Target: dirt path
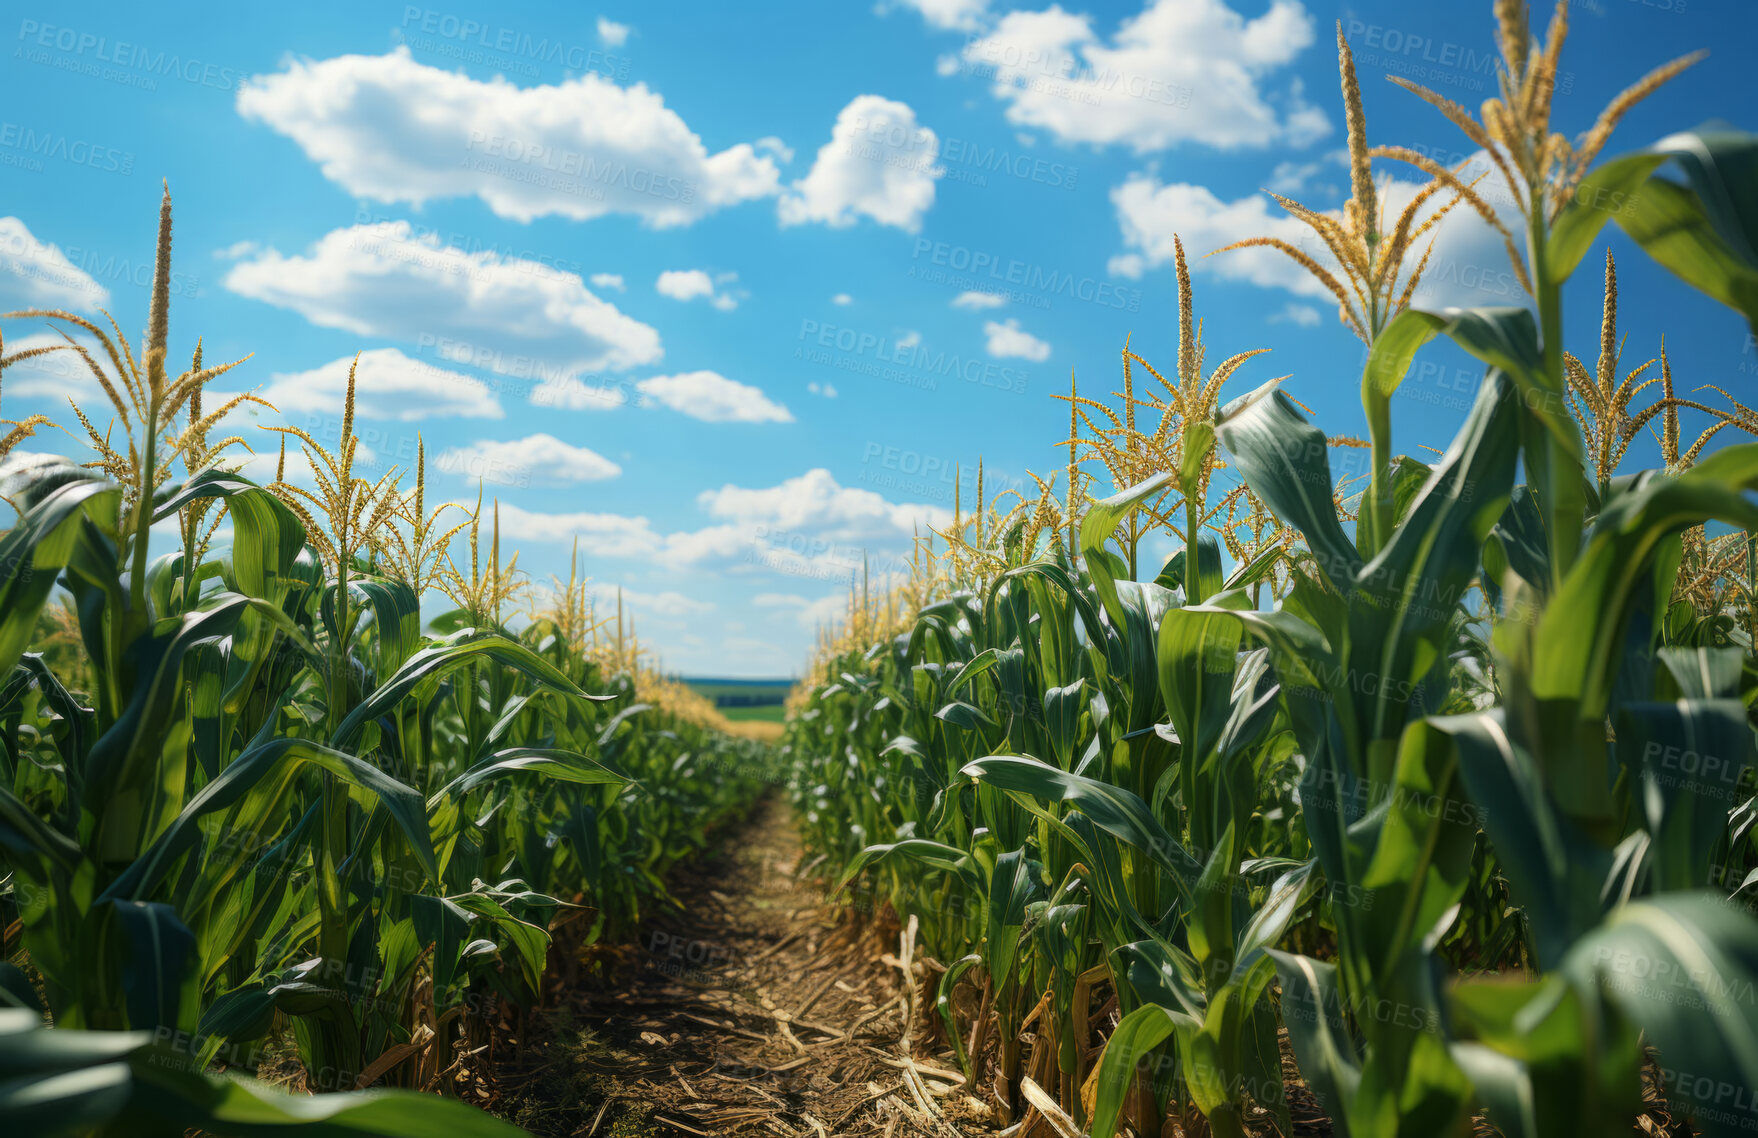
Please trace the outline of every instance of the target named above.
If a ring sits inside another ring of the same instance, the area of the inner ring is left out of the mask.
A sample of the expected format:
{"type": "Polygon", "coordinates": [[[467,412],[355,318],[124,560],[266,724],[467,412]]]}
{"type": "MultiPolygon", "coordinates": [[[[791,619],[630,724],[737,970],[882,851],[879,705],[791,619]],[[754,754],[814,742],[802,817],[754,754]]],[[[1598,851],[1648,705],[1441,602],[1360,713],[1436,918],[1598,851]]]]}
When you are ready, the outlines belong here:
{"type": "Polygon", "coordinates": [[[722,836],[718,849],[687,867],[671,885],[682,907],[652,914],[602,982],[582,984],[531,1026],[531,1048],[500,1068],[498,1111],[538,1134],[617,1138],[765,1134],[959,1138],[984,1132],[980,1106],[965,1094],[949,1058],[915,1060],[915,1070],[905,1071],[901,943],[896,927],[852,922],[825,903],[820,885],[799,878],[801,852],[785,807],[773,797],[756,806],[748,823],[722,836]]]}

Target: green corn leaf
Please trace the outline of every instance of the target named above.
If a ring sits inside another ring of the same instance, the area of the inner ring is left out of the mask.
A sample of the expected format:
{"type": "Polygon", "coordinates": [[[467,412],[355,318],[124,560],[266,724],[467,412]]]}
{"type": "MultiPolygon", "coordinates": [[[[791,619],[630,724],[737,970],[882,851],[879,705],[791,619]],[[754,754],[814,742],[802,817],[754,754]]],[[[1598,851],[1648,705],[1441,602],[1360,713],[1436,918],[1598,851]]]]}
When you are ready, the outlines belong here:
{"type": "Polygon", "coordinates": [[[535,773],[560,781],[586,785],[608,785],[620,787],[630,785],[632,780],[619,772],[581,753],[553,748],[510,748],[495,753],[457,776],[428,799],[427,808],[431,810],[448,797],[460,797],[489,782],[519,773],[535,773]]]}
{"type": "Polygon", "coordinates": [[[1027,796],[1080,809],[1096,826],[1136,849],[1142,850],[1176,879],[1189,885],[1201,874],[1201,867],[1187,850],[1171,836],[1139,797],[1122,788],[1064,771],[1031,757],[991,756],[966,764],[959,773],[1017,796],[1027,796]]]}
{"type": "Polygon", "coordinates": [[[17,524],[0,536],[0,675],[9,675],[33,635],[36,619],[54,586],[58,572],[67,565],[80,525],[88,519],[107,531],[114,532],[122,493],[117,487],[101,482],[80,480],[60,486],[31,506],[17,524]]]}
{"type": "Polygon", "coordinates": [[[1306,420],[1274,380],[1226,405],[1217,417],[1217,437],[1246,482],[1274,514],[1303,535],[1321,572],[1340,588],[1346,588],[1360,567],[1360,557],[1338,522],[1332,500],[1333,483],[1325,434],[1306,420]]]}
{"type": "Polygon", "coordinates": [[[1283,1018],[1302,1074],[1330,1118],[1333,1130],[1340,1138],[1350,1137],[1349,1112],[1362,1078],[1361,1061],[1344,1020],[1335,964],[1269,949],[1281,984],[1283,1018]]]}
{"type": "Polygon", "coordinates": [[[595,702],[608,702],[616,699],[615,695],[595,695],[585,692],[552,664],[523,645],[498,635],[476,635],[467,630],[451,639],[413,654],[399,670],[352,710],[335,731],[332,744],[341,748],[349,745],[365,724],[390,710],[426,679],[443,675],[476,659],[487,658],[518,671],[540,684],[573,699],[595,702]]]}
{"type": "Polygon", "coordinates": [[[1116,1134],[1122,1108],[1134,1080],[1138,1064],[1181,1029],[1193,1033],[1199,1025],[1192,1016],[1150,1003],[1125,1015],[1106,1043],[1098,1069],[1090,1134],[1094,1138],[1112,1138],[1116,1134]]]}
{"type": "MultiPolygon", "coordinates": [[[[1140,505],[1168,489],[1175,481],[1176,473],[1168,471],[1090,505],[1081,520],[1080,531],[1081,548],[1096,591],[1115,628],[1123,630],[1128,623],[1119,601],[1116,584],[1120,568],[1113,564],[1107,546],[1113,540],[1117,527],[1140,505]]],[[[1090,626],[1089,634],[1097,635],[1097,624],[1090,626]]]]}
{"type": "Polygon", "coordinates": [[[976,863],[968,853],[942,843],[924,839],[908,839],[892,843],[867,846],[850,862],[835,887],[839,890],[844,887],[870,865],[882,862],[892,857],[906,858],[943,872],[954,874],[975,889],[981,891],[982,879],[976,863]]]}
{"type": "Polygon", "coordinates": [[[308,764],[330,773],[382,805],[395,820],[431,878],[438,879],[438,869],[428,830],[425,805],[419,793],[361,758],[302,739],[283,737],[256,744],[233,760],[223,772],[200,790],[156,842],[105,891],[105,897],[140,897],[149,894],[180,857],[194,849],[201,839],[200,818],[237,805],[243,818],[271,814],[282,806],[284,789],[299,764],[308,764]]]}
{"type": "Polygon", "coordinates": [[[1715,124],[1710,124],[1665,138],[1649,151],[1675,160],[1686,179],[1682,185],[1657,174],[1647,177],[1613,215],[1622,229],[1652,257],[1685,282],[1740,313],[1758,332],[1758,137],[1715,124]]]}
{"type": "Polygon", "coordinates": [[[1596,518],[1583,550],[1543,614],[1533,637],[1532,686],[1536,697],[1580,700],[1583,719],[1605,714],[1632,604],[1663,539],[1710,519],[1748,529],[1758,529],[1758,509],[1744,495],[1758,486],[1758,442],[1721,449],[1678,476],[1653,475],[1611,501],[1596,518]]]}

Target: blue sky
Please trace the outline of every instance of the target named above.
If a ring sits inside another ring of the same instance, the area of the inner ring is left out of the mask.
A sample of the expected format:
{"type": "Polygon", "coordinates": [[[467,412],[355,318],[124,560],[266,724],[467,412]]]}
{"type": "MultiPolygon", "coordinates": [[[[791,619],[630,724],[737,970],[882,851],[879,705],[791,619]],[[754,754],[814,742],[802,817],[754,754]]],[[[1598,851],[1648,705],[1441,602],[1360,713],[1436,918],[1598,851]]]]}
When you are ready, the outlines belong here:
{"type": "MultiPolygon", "coordinates": [[[[256,353],[219,385],[259,393],[316,436],[334,435],[347,359],[363,356],[362,435],[380,463],[408,463],[425,437],[432,495],[499,498],[505,538],[538,582],[564,568],[575,535],[595,583],[625,586],[643,634],[670,668],[694,674],[792,675],[863,557],[883,567],[951,510],[951,470],[984,459],[994,488],[1061,467],[1069,372],[1091,393],[1115,388],[1125,336],[1149,361],[1171,361],[1178,332],[1169,242],[1176,231],[1194,255],[1253,233],[1293,234],[1263,187],[1333,209],[1347,184],[1332,28],[1341,19],[1362,75],[1371,138],[1459,161],[1471,148],[1437,113],[1382,79],[1394,68],[1473,108],[1493,91],[1489,3],[1190,0],[1012,8],[979,0],[903,0],[873,5],[489,4],[119,5],[6,5],[7,65],[0,74],[0,306],[108,307],[130,333],[144,324],[159,179],[169,179],[177,208],[173,354],[204,338],[209,361],[256,353]]],[[[1585,129],[1609,97],[1650,67],[1702,46],[1713,54],[1625,119],[1612,153],[1718,115],[1749,129],[1749,60],[1758,11],[1742,0],[1587,0],[1575,4],[1553,122],[1570,135],[1585,129]]],[[[1250,347],[1274,349],[1240,370],[1232,395],[1280,374],[1331,434],[1361,433],[1358,344],[1292,265],[1256,252],[1197,261],[1194,282],[1211,364],[1250,347]]],[[[1742,321],[1650,266],[1609,227],[1622,285],[1626,368],[1656,355],[1664,333],[1681,387],[1716,382],[1745,399],[1758,364],[1742,321]]],[[[1519,303],[1504,259],[1480,222],[1447,222],[1424,290],[1427,303],[1519,303]]],[[[1445,445],[1471,397],[1476,371],[1438,346],[1395,401],[1399,449],[1445,445]]],[[[54,367],[6,373],[2,414],[70,417],[64,399],[91,393],[54,367]]],[[[1591,361],[1597,353],[1597,253],[1572,289],[1568,347],[1591,361]]],[[[10,322],[9,348],[43,329],[10,322]]]]}

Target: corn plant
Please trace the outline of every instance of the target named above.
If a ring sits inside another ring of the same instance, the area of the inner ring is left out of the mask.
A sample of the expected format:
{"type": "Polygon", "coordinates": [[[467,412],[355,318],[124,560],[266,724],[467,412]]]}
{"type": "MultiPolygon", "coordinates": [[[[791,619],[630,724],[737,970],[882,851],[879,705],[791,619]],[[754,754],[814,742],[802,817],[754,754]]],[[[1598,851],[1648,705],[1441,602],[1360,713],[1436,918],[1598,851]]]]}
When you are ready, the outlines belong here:
{"type": "Polygon", "coordinates": [[[1705,448],[1725,428],[1753,429],[1741,403],[1721,407],[1677,393],[1667,355],[1624,371],[1610,252],[1597,364],[1564,350],[1561,290],[1610,218],[1670,272],[1752,320],[1758,226],[1758,142],[1727,128],[1703,128],[1600,162],[1618,120],[1696,58],[1664,64],[1621,95],[1572,143],[1550,128],[1550,99],[1569,19],[1565,2],[1535,43],[1521,2],[1496,0],[1502,87],[1478,117],[1407,82],[1483,150],[1488,173],[1473,179],[1404,148],[1371,145],[1352,59],[1338,31],[1353,191],[1340,217],[1281,203],[1317,233],[1328,260],[1270,238],[1338,298],[1340,320],[1367,345],[1362,387],[1372,465],[1359,495],[1334,481],[1326,436],[1276,380],[1223,405],[1218,388],[1249,351],[1205,377],[1181,242],[1179,362],[1165,380],[1128,348],[1118,407],[1071,389],[1065,504],[1044,493],[1003,517],[983,501],[949,533],[946,563],[876,612],[863,602],[796,704],[788,744],[810,840],[921,921],[928,948],[949,961],[937,1006],[970,1080],[981,1079],[994,1041],[998,1111],[1065,1114],[1100,1135],[1158,1132],[1167,1113],[1201,1113],[1214,1134],[1242,1134],[1254,1106],[1290,1130],[1275,1037],[1286,1026],[1300,1070],[1340,1134],[1464,1134],[1479,1114],[1510,1135],[1602,1134],[1632,1127],[1650,1048],[1703,1133],[1738,1129],[1716,1100],[1758,1079],[1754,819],[1750,604],[1753,444],[1705,448]],[[1423,310],[1424,234],[1461,205],[1498,231],[1533,307],[1423,310]],[[1475,401],[1452,443],[1432,461],[1392,453],[1390,402],[1420,350],[1442,335],[1486,365],[1475,401]],[[1431,178],[1393,219],[1371,175],[1374,159],[1414,163],[1431,178]],[[1618,467],[1648,425],[1659,426],[1665,470],[1625,474],[1618,467]],[[1155,527],[1183,545],[1151,581],[1138,553],[1155,527]],[[1525,215],[1524,233],[1504,227],[1479,186],[1494,177],[1525,215]],[[1099,462],[1116,493],[1093,501],[1084,464],[1099,462]],[[1134,367],[1159,379],[1167,394],[1137,395],[1134,367]],[[1687,448],[1680,412],[1712,418],[1687,448]],[[1055,1101],[1029,1107],[1018,1092],[1027,1077],[1055,1101]]]}
{"type": "MultiPolygon", "coordinates": [[[[293,1106],[202,1073],[215,1062],[248,1067],[253,1045],[280,1025],[291,1026],[310,1090],[350,1090],[375,1084],[449,1090],[455,1044],[544,999],[553,928],[583,918],[584,940],[625,935],[645,904],[666,896],[663,873],[760,786],[765,756],[645,668],[638,654],[611,650],[577,586],[516,629],[517,556],[502,559],[494,510],[427,505],[423,446],[409,491],[394,468],[366,476],[357,462],[352,371],[336,448],[284,426],[275,481],[260,487],[232,469],[239,438],[212,439],[249,394],[203,408],[203,388],[238,365],[168,367],[171,206],[165,192],[147,332],[140,357],[121,331],[63,311],[10,314],[52,321],[103,392],[110,424],[72,407],[95,458],[85,463],[55,458],[7,467],[5,493],[20,517],[0,538],[0,724],[0,877],[9,958],[0,980],[10,1012],[3,1051],[65,1058],[22,1063],[7,1108],[48,1110],[89,1086],[94,1096],[62,1120],[64,1131],[256,1133],[300,1121],[324,1133],[404,1133],[421,1120],[483,1135],[511,1130],[451,1103],[379,1098],[293,1106]],[[437,587],[459,606],[422,630],[420,599],[437,587]],[[298,443],[314,483],[286,476],[286,437],[298,443]],[[78,646],[36,653],[46,621],[78,646]],[[175,528],[177,549],[154,556],[153,527],[175,528]],[[449,547],[467,530],[468,565],[449,547]]],[[[37,417],[15,426],[6,449],[47,424],[37,417]]]]}

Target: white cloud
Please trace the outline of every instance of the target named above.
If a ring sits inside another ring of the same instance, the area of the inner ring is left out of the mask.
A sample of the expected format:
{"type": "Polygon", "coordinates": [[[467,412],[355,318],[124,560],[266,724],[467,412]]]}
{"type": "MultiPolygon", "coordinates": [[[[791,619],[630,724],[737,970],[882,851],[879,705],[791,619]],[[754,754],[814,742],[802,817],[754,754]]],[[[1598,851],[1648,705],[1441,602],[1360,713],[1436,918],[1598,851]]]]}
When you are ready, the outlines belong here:
{"type": "MultiPolygon", "coordinates": [[[[713,612],[715,605],[675,591],[643,592],[620,587],[621,600],[625,610],[632,610],[637,617],[644,616],[672,620],[713,612]]],[[[588,586],[588,591],[597,603],[597,610],[600,617],[614,614],[618,601],[619,585],[595,582],[588,586]]]]}
{"type": "Polygon", "coordinates": [[[898,338],[896,344],[897,350],[906,351],[919,345],[922,340],[921,332],[911,329],[898,338]]]}
{"type": "Polygon", "coordinates": [[[570,410],[608,411],[628,404],[631,400],[629,389],[621,383],[613,385],[587,384],[571,374],[547,378],[532,391],[530,402],[536,407],[557,407],[570,410]]]}
{"type": "Polygon", "coordinates": [[[607,273],[595,273],[589,278],[592,285],[597,288],[621,292],[626,290],[625,280],[621,274],[607,273]]]}
{"type": "Polygon", "coordinates": [[[550,513],[531,511],[503,501],[500,505],[501,536],[516,545],[520,542],[564,543],[576,539],[597,558],[636,558],[653,556],[661,550],[662,540],[645,517],[629,517],[617,514],[584,512],[550,513]]]}
{"type": "Polygon", "coordinates": [[[0,216],[0,310],[31,308],[51,308],[92,310],[108,306],[110,294],[107,289],[69,259],[57,245],[39,241],[20,218],[0,216]]]}
{"type": "MultiPolygon", "coordinates": [[[[780,574],[824,582],[848,580],[866,564],[873,572],[904,571],[913,534],[950,524],[951,511],[935,506],[890,502],[874,491],[840,486],[829,472],[820,467],[771,487],[751,488],[728,485],[701,493],[696,501],[710,523],[698,529],[659,533],[645,517],[585,512],[543,513],[501,502],[502,539],[515,543],[564,544],[577,538],[595,557],[649,560],[668,569],[713,569],[733,573],[780,574]]],[[[824,605],[793,593],[779,590],[760,594],[756,607],[783,609],[824,605]]]]}
{"type": "Polygon", "coordinates": [[[974,290],[960,293],[951,303],[952,307],[976,310],[990,309],[1002,306],[1006,303],[1005,297],[999,294],[974,290]]]}
{"type": "MultiPolygon", "coordinates": [[[[366,418],[408,421],[442,417],[501,419],[505,415],[497,397],[482,380],[408,357],[393,347],[360,352],[356,373],[356,413],[366,418]]],[[[348,374],[356,360],[347,355],[305,372],[273,374],[267,386],[255,393],[279,409],[283,415],[310,414],[340,415],[344,408],[348,374]]]]}
{"type": "Polygon", "coordinates": [[[546,433],[540,433],[516,440],[479,440],[466,446],[446,449],[435,462],[435,467],[442,471],[492,483],[522,485],[557,486],[615,478],[623,471],[619,465],[590,449],[569,444],[546,433]]]}
{"type": "Polygon", "coordinates": [[[597,20],[597,33],[601,41],[611,47],[619,47],[625,44],[629,36],[631,28],[627,25],[618,23],[601,16],[597,20]]]}
{"type": "Polygon", "coordinates": [[[837,293],[830,298],[832,303],[839,306],[846,306],[852,304],[852,297],[847,293],[837,293]]]}
{"type": "Polygon", "coordinates": [[[215,251],[214,255],[216,259],[225,260],[236,260],[256,252],[261,246],[256,240],[243,239],[215,251]]]}
{"type": "Polygon", "coordinates": [[[837,398],[838,390],[832,385],[827,383],[822,385],[816,382],[809,382],[806,389],[811,393],[826,398],[837,398]]]}
{"type": "MultiPolygon", "coordinates": [[[[1220,278],[1283,290],[1330,304],[1335,300],[1329,291],[1283,252],[1263,247],[1235,250],[1209,258],[1205,254],[1251,236],[1271,236],[1291,243],[1330,269],[1337,262],[1308,226],[1283,212],[1268,196],[1259,194],[1227,202],[1204,186],[1185,183],[1160,184],[1152,175],[1137,173],[1111,192],[1126,251],[1110,258],[1110,271],[1133,278],[1174,260],[1174,233],[1182,238],[1192,273],[1211,272],[1220,278]]],[[[1412,302],[1430,308],[1491,304],[1524,305],[1531,303],[1512,273],[1500,235],[1462,204],[1429,231],[1435,248],[1412,302]]],[[[1383,213],[1394,219],[1420,187],[1410,181],[1383,179],[1379,181],[1383,213]]],[[[1512,205],[1492,199],[1504,224],[1517,233],[1524,226],[1512,205]]],[[[1479,153],[1463,167],[1468,182],[1482,172],[1487,161],[1479,153]]],[[[1406,264],[1413,268],[1430,236],[1425,236],[1406,264]]],[[[1446,202],[1444,193],[1431,200],[1422,217],[1446,202]]]]}
{"type": "Polygon", "coordinates": [[[944,30],[973,31],[979,28],[987,14],[988,0],[899,0],[903,5],[917,11],[930,26],[944,30]]]}
{"type": "Polygon", "coordinates": [[[1323,115],[1302,101],[1296,85],[1281,100],[1281,113],[1262,88],[1264,81],[1314,41],[1314,22],[1298,0],[1273,0],[1265,13],[1248,21],[1221,0],[1150,0],[1140,13],[1125,20],[1108,42],[1095,33],[1091,16],[1072,13],[1055,4],[1043,11],[1013,11],[1002,17],[989,34],[965,45],[961,67],[990,79],[993,97],[1008,104],[1007,117],[1012,124],[1046,129],[1064,142],[1125,145],[1142,154],[1189,141],[1225,149],[1308,142],[1330,129],[1323,115]]]}
{"type": "Polygon", "coordinates": [[[793,422],[793,417],[786,407],[771,401],[759,388],[734,381],[707,369],[692,372],[653,377],[639,381],[635,386],[648,399],[704,422],[793,422]]]}
{"type": "Polygon", "coordinates": [[[669,270],[660,273],[655,288],[660,294],[682,302],[698,297],[712,296],[714,291],[712,278],[704,270],[669,270]]]}
{"type": "Polygon", "coordinates": [[[1287,322],[1302,327],[1317,327],[1322,321],[1321,312],[1312,306],[1290,302],[1279,312],[1269,317],[1270,322],[1275,323],[1287,322]]]}
{"type": "Polygon", "coordinates": [[[627,88],[591,71],[558,84],[521,88],[499,76],[486,81],[416,62],[402,45],[383,56],[347,55],[324,60],[291,60],[281,72],[255,77],[241,87],[236,102],[240,114],[293,138],[329,179],[359,197],[418,205],[437,198],[477,196],[500,216],[523,222],[551,214],[583,221],[613,213],[631,214],[652,227],[687,225],[720,208],[777,193],[780,174],[773,159],[745,142],[713,154],[660,94],[639,83],[627,88]]]}
{"type": "Polygon", "coordinates": [[[784,165],[792,163],[795,153],[794,149],[786,144],[783,140],[775,136],[766,136],[757,140],[753,145],[758,152],[771,155],[784,165]]]}
{"type": "MultiPolygon", "coordinates": [[[[82,358],[70,349],[48,352],[8,366],[4,374],[4,394],[6,398],[49,398],[64,406],[70,397],[94,415],[108,407],[107,399],[82,358]]],[[[40,348],[64,346],[68,342],[55,332],[35,332],[16,338],[8,338],[4,345],[4,355],[11,357],[40,348]]],[[[76,329],[69,328],[77,340],[86,343],[89,351],[96,348],[95,342],[76,329]]],[[[94,359],[104,358],[94,351],[94,359]]]]}
{"type": "Polygon", "coordinates": [[[737,307],[739,301],[745,294],[741,292],[734,292],[725,287],[737,281],[737,272],[725,272],[713,277],[703,269],[661,271],[654,286],[661,295],[683,302],[699,298],[708,298],[713,307],[723,311],[729,311],[737,307]]]}
{"type": "Polygon", "coordinates": [[[698,503],[718,524],[666,537],[665,555],[669,563],[696,566],[712,564],[792,574],[820,580],[845,580],[866,565],[876,572],[901,567],[914,533],[950,524],[951,512],[943,508],[919,504],[893,503],[874,491],[841,486],[827,469],[817,468],[772,487],[748,488],[728,484],[698,495],[698,503]]]}
{"type": "Polygon", "coordinates": [[[1139,276],[1141,272],[1174,260],[1174,236],[1181,236],[1192,272],[1209,271],[1225,279],[1244,280],[1261,286],[1282,288],[1302,296],[1329,297],[1329,292],[1282,252],[1263,248],[1237,250],[1213,257],[1204,257],[1212,250],[1252,236],[1279,237],[1318,257],[1324,249],[1307,226],[1286,214],[1267,195],[1255,194],[1230,202],[1222,201],[1208,187],[1184,183],[1160,184],[1153,176],[1137,173],[1110,192],[1128,253],[1112,258],[1111,270],[1125,276],[1139,276]]]}
{"type": "Polygon", "coordinates": [[[663,353],[658,333],[589,291],[579,276],[534,261],[442,245],[434,232],[415,233],[407,222],[397,221],[335,230],[324,236],[303,256],[285,256],[272,249],[232,267],[223,283],[234,292],[293,310],[319,326],[436,346],[446,358],[475,362],[502,372],[516,370],[516,361],[534,361],[561,371],[619,369],[656,361],[663,353]]]}
{"type": "Polygon", "coordinates": [[[801,626],[810,629],[815,629],[840,622],[848,613],[849,596],[846,592],[839,591],[814,600],[795,594],[763,593],[753,597],[751,602],[755,607],[773,609],[792,610],[801,626]]]}
{"type": "Polygon", "coordinates": [[[816,532],[847,539],[907,537],[918,522],[942,527],[951,520],[950,512],[940,507],[892,503],[875,491],[841,486],[827,469],[815,468],[773,487],[750,489],[729,484],[699,494],[697,502],[710,516],[734,523],[764,525],[779,530],[816,532]]]}
{"type": "Polygon", "coordinates": [[[822,628],[828,624],[838,623],[849,614],[849,594],[838,591],[829,596],[820,596],[815,600],[808,600],[797,593],[759,593],[751,598],[751,604],[760,609],[773,609],[790,610],[803,628],[822,628]]]}
{"type": "Polygon", "coordinates": [[[792,183],[780,201],[779,216],[784,226],[816,222],[839,228],[853,225],[861,216],[914,233],[935,198],[935,180],[945,172],[935,165],[939,143],[934,131],[917,123],[915,112],[907,104],[866,93],[853,99],[839,114],[830,141],[821,148],[807,177],[792,183]]]}
{"type": "Polygon", "coordinates": [[[814,630],[825,627],[835,626],[843,622],[849,615],[849,596],[839,591],[809,603],[797,613],[797,618],[801,626],[814,630]]]}
{"type": "Polygon", "coordinates": [[[984,330],[987,338],[986,349],[990,356],[998,358],[1021,358],[1040,363],[1049,357],[1051,350],[1050,344],[1022,330],[1017,319],[1009,319],[1005,323],[992,321],[985,323],[984,330]]]}
{"type": "Polygon", "coordinates": [[[1314,180],[1329,167],[1335,169],[1338,153],[1343,157],[1342,165],[1347,167],[1347,151],[1326,155],[1324,159],[1307,162],[1282,161],[1275,166],[1266,188],[1285,196],[1294,196],[1307,191],[1309,187],[1317,191],[1328,194],[1337,193],[1338,187],[1331,184],[1314,184],[1314,180]]]}

